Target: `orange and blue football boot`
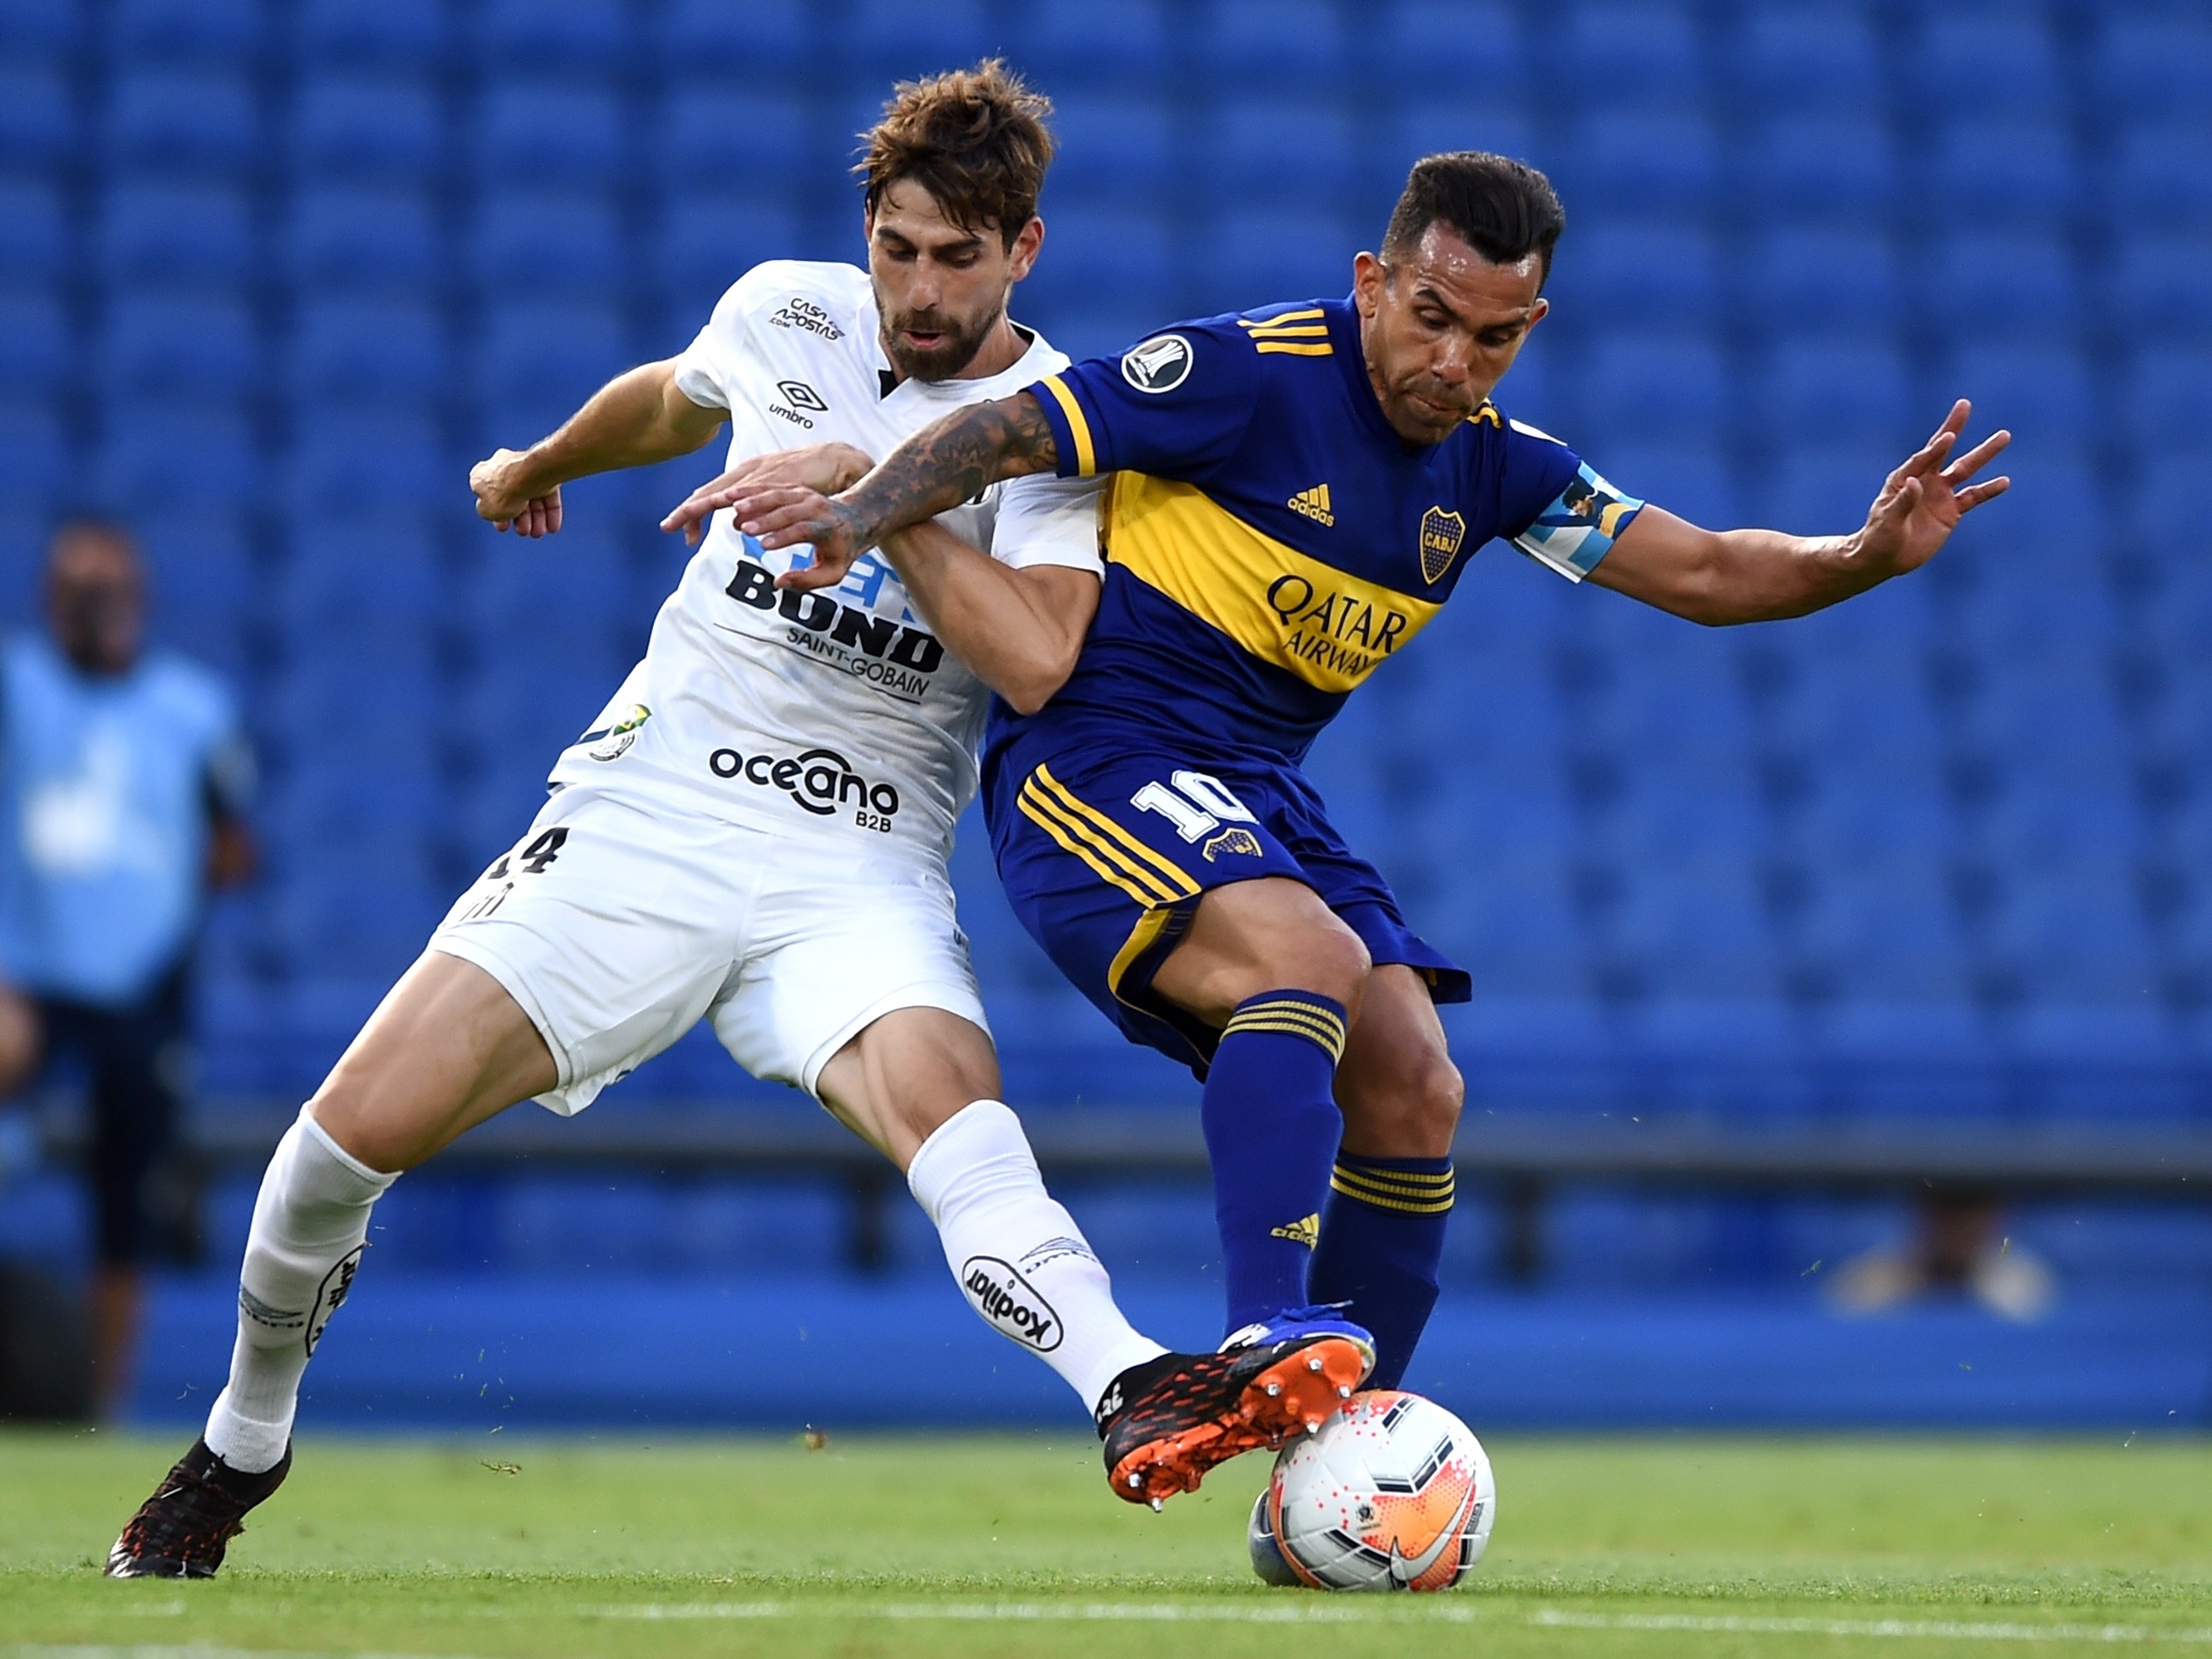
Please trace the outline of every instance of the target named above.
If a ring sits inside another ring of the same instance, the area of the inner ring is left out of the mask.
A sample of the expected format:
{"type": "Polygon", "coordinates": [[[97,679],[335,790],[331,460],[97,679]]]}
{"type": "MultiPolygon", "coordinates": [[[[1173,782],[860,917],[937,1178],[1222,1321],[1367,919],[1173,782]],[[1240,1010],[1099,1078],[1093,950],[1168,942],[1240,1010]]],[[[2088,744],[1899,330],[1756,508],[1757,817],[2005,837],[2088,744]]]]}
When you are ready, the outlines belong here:
{"type": "Polygon", "coordinates": [[[1119,1498],[1158,1509],[1166,1498],[1198,1488],[1206,1471],[1248,1450],[1279,1449],[1297,1436],[1314,1432],[1347,1401],[1374,1368],[1374,1347],[1370,1334],[1327,1308],[1302,1308],[1234,1332],[1217,1353],[1199,1355],[1165,1353],[1122,1373],[1108,1389],[1095,1413],[1109,1486],[1119,1498]]]}

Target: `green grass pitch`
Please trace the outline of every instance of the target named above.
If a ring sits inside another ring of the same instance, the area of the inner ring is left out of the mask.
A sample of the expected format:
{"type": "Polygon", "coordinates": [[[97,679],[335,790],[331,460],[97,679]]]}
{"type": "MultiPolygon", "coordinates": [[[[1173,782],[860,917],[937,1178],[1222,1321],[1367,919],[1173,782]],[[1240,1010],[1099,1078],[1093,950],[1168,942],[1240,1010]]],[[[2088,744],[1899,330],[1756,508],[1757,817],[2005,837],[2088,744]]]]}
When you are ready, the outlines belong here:
{"type": "Polygon", "coordinates": [[[167,1439],[0,1432],[0,1655],[11,1659],[223,1659],[229,1654],[575,1656],[1154,1654],[1807,1655],[2099,1651],[2137,1645],[2212,1650],[2212,1446],[2193,1440],[1500,1438],[1491,1446],[1501,1487],[1492,1552],[1468,1585],[1443,1597],[1348,1597],[1263,1589],[1244,1566],[1243,1523],[1266,1461],[1247,1457],[1158,1516],[1118,1504],[1104,1491],[1094,1445],[1072,1438],[838,1437],[817,1452],[793,1442],[711,1439],[307,1440],[289,1484],[256,1518],[220,1580],[192,1584],[106,1582],[95,1565],[123,1518],[179,1448],[167,1439]]]}

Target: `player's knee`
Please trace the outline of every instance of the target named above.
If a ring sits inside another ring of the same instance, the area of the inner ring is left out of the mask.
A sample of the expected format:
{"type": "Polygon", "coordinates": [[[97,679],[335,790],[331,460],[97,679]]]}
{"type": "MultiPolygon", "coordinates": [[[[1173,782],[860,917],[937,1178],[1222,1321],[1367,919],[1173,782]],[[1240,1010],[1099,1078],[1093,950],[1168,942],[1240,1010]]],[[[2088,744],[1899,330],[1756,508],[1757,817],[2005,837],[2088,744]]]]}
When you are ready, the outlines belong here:
{"type": "Polygon", "coordinates": [[[1364,941],[1348,927],[1331,916],[1328,926],[1315,929],[1294,946],[1285,966],[1288,983],[1326,995],[1344,1005],[1349,1017],[1356,1018],[1364,988],[1373,963],[1364,941]]]}
{"type": "Polygon", "coordinates": [[[1449,1155],[1464,1104],[1463,1078],[1445,1051],[1424,1044],[1394,1054],[1386,1072],[1340,1075],[1340,1100],[1346,1118],[1346,1143],[1373,1156],[1430,1158],[1449,1155]]]}

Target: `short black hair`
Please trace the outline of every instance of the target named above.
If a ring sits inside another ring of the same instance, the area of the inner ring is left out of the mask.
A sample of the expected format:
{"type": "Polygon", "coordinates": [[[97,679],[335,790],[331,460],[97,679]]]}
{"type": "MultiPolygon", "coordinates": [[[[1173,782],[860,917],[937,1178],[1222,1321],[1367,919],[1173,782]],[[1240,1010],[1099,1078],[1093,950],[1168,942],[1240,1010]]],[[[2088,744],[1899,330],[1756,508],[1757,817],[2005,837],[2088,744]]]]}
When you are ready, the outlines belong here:
{"type": "Polygon", "coordinates": [[[1480,150],[1433,154],[1416,162],[1391,216],[1382,246],[1386,256],[1410,252],[1434,224],[1442,223],[1491,263],[1513,264],[1534,253],[1540,258],[1542,277],[1548,279],[1553,251],[1565,224],[1565,210],[1548,179],[1539,170],[1502,155],[1480,150]]]}

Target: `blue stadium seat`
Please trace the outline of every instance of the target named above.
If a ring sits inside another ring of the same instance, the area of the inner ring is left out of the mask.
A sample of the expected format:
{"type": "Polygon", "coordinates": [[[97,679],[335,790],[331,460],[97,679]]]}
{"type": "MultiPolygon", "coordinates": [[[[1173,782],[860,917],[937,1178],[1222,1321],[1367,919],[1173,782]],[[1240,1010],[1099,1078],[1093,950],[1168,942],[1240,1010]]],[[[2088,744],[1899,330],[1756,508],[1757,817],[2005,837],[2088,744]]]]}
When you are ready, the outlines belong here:
{"type": "Polygon", "coordinates": [[[1575,447],[1600,474],[1623,489],[1704,527],[1717,529],[1733,528],[1748,523],[1738,482],[1720,443],[1711,440],[1604,436],[1601,431],[1587,438],[1577,433],[1575,447]]]}
{"type": "Polygon", "coordinates": [[[2050,234],[1966,233],[1946,239],[1934,252],[1929,313],[1960,335],[2019,335],[2069,329],[2079,320],[2081,300],[2072,256],[2064,239],[2050,234]]]}
{"type": "Polygon", "coordinates": [[[1208,92],[1217,96],[1240,91],[1277,94],[1303,91],[1326,92],[1345,82],[1351,53],[1342,10],[1327,0],[1216,0],[1188,37],[1184,50],[1192,55],[1208,92]]]}
{"type": "Polygon", "coordinates": [[[2115,152],[2109,177],[2110,204],[2117,222],[2126,224],[2190,225],[2201,230],[2212,223],[2212,118],[2202,114],[2196,118],[2124,122],[2115,133],[2115,152]]]}
{"type": "Polygon", "coordinates": [[[2067,119],[2064,80],[2058,62],[2057,46],[2045,21],[2027,8],[1960,6],[1924,13],[1908,63],[1917,72],[1916,91],[1928,109],[1973,113],[2006,113],[2024,120],[2058,124],[2067,119]]]}
{"type": "Polygon", "coordinates": [[[2179,115],[2201,119],[2212,113],[2212,22],[2194,8],[2182,7],[2163,15],[2153,12],[2131,16],[2106,15],[2103,21],[2100,68],[2102,95],[2110,107],[2135,112],[2179,115]]]}
{"type": "Polygon", "coordinates": [[[2118,403],[2133,439],[2140,449],[2161,451],[2196,447],[2212,429],[2212,344],[2180,349],[2152,345],[2136,350],[2118,403]]]}
{"type": "Polygon", "coordinates": [[[482,292],[507,297],[541,295],[598,297],[617,294],[626,277],[625,246],[610,203],[599,197],[530,190],[495,192],[480,198],[471,230],[470,269],[482,292]]]}
{"type": "Polygon", "coordinates": [[[295,155],[303,172],[311,176],[418,183],[429,181],[450,160],[436,100],[425,81],[394,75],[339,74],[306,76],[299,85],[295,109],[295,155]]]}
{"type": "Polygon", "coordinates": [[[1717,344],[1705,334],[1606,332],[1592,343],[1585,362],[1589,380],[1588,413],[1577,429],[1577,441],[1595,444],[1601,433],[1614,440],[1646,433],[1663,433],[1685,442],[1716,443],[1729,430],[1736,413],[1728,363],[1717,344]]]}
{"type": "Polygon", "coordinates": [[[1087,0],[1085,4],[1022,8],[1017,62],[1036,71],[1042,85],[1053,91],[1077,81],[1094,85],[1103,78],[1139,85],[1158,94],[1162,65],[1175,61],[1182,44],[1179,11],[1173,15],[1165,0],[1087,0]]]}
{"type": "Polygon", "coordinates": [[[76,126],[67,82],[58,65],[0,63],[0,166],[14,171],[56,162],[70,155],[77,144],[76,126]]]}
{"type": "MultiPolygon", "coordinates": [[[[2041,341],[2028,345],[1996,342],[1970,342],[1957,354],[1948,374],[1936,380],[1942,393],[1936,404],[1955,395],[1974,400],[1979,430],[2002,425],[2014,432],[2021,457],[2090,441],[2101,427],[2088,365],[2081,353],[2068,346],[2041,341]]],[[[2001,471],[2014,464],[2011,457],[1997,464],[2001,471]]]]}
{"type": "MultiPolygon", "coordinates": [[[[417,724],[395,724],[372,735],[337,732],[304,717],[308,705],[288,685],[288,698],[277,708],[288,746],[312,756],[313,761],[291,769],[269,806],[278,835],[298,847],[316,848],[422,834],[441,825],[445,807],[435,752],[435,733],[417,724]]],[[[390,697],[394,688],[388,676],[355,685],[356,700],[390,697]]],[[[427,881],[427,874],[416,874],[409,887],[427,881]]]]}
{"type": "Polygon", "coordinates": [[[668,0],[655,35],[669,71],[679,75],[719,74],[750,84],[758,84],[769,75],[801,63],[817,46],[816,32],[807,0],[750,0],[743,7],[729,5],[728,0],[668,0]]]}
{"type": "Polygon", "coordinates": [[[1664,104],[1688,106],[1702,101],[1711,87],[1698,20],[1692,7],[1668,0],[1582,0],[1571,7],[1556,37],[1530,42],[1537,58],[1570,66],[1574,85],[1606,89],[1601,101],[1622,105],[1664,104]]]}
{"type": "Polygon", "coordinates": [[[304,410],[337,400],[423,404],[445,391],[449,367],[443,329],[437,313],[426,305],[399,300],[315,296],[306,301],[297,314],[293,357],[293,394],[304,410]]]}
{"type": "MultiPolygon", "coordinates": [[[[1381,22],[1377,46],[1382,62],[1421,67],[1419,78],[1433,78],[1437,84],[1429,95],[1447,95],[1466,106],[1487,107],[1501,98],[1514,98],[1530,79],[1528,55],[1516,10],[1495,0],[1398,0],[1381,22]]],[[[1406,87],[1405,94],[1415,96],[1415,88],[1406,87]]]]}
{"type": "Polygon", "coordinates": [[[256,0],[116,0],[104,18],[103,36],[119,58],[166,64],[197,61],[220,64],[250,64],[266,40],[266,9],[256,0]]]}
{"type": "Polygon", "coordinates": [[[474,369],[475,385],[515,402],[543,407],[549,421],[562,418],[603,382],[634,364],[624,320],[618,313],[604,307],[568,302],[499,301],[488,307],[474,369]]]}
{"type": "Polygon", "coordinates": [[[1043,196],[1048,224],[1058,204],[1079,198],[1085,201],[1124,198],[1156,199],[1173,184],[1185,162],[1178,140],[1176,118],[1164,100],[1137,92],[1116,96],[1079,89],[1055,99],[1052,126],[1057,145],[1043,196]]]}
{"type": "Polygon", "coordinates": [[[84,9],[73,0],[12,0],[12,3],[0,11],[0,46],[12,55],[30,56],[46,54],[58,58],[79,43],[85,28],[84,9]]]}
{"type": "Polygon", "coordinates": [[[1661,1000],[1751,1000],[1770,994],[1777,981],[1773,934],[1762,908],[1751,870],[1743,864],[1716,858],[1661,872],[1638,861],[1630,864],[1624,892],[1603,933],[1606,951],[1633,970],[1644,997],[1661,1000]]]}
{"type": "Polygon", "coordinates": [[[1847,1003],[1956,1005],[1965,998],[1966,977],[1959,932],[1948,893],[1931,860],[1907,858],[1881,863],[1828,866],[1817,871],[1809,903],[1791,932],[1804,958],[1827,969],[1838,997],[1847,1003]]]}
{"type": "Polygon", "coordinates": [[[155,643],[167,645],[226,672],[234,673],[244,665],[244,628],[254,611],[259,582],[248,540],[237,516],[229,513],[162,513],[142,516],[139,526],[149,578],[149,634],[155,643]]]}
{"type": "Polygon", "coordinates": [[[1388,135],[1382,154],[1389,160],[1389,180],[1395,185],[1418,160],[1431,154],[1467,149],[1486,150],[1536,164],[1540,161],[1535,131],[1520,103],[1510,94],[1472,95],[1447,89],[1424,89],[1390,101],[1383,117],[1388,135]]]}
{"type": "Polygon", "coordinates": [[[1767,431],[1789,444],[1864,439],[1887,444],[1901,443],[1913,433],[1917,422],[1912,376],[1903,351],[1886,338],[1838,335],[1789,337],[1775,342],[1759,378],[1758,404],[1767,431]]]}
{"type": "Polygon", "coordinates": [[[1896,325],[1903,313],[1895,244],[1886,234],[1858,228],[1782,223],[1767,229],[1753,241],[1746,266],[1747,309],[1770,330],[1783,332],[1846,331],[1879,332],[1896,325]]]}
{"type": "Polygon", "coordinates": [[[1352,256],[1358,244],[1342,218],[1316,206],[1312,209],[1225,210],[1210,222],[1199,263],[1200,311],[1250,310],[1275,302],[1340,296],[1351,289],[1352,256]]]}
{"type": "Polygon", "coordinates": [[[1868,114],[1778,114],[1743,154],[1753,203],[1766,217],[1881,223],[1893,210],[1900,177],[1889,124],[1868,114]]]}
{"type": "Polygon", "coordinates": [[[1094,356],[1119,355],[1177,319],[1179,307],[1165,302],[1148,301],[1134,289],[1088,296],[1060,291],[1060,298],[1035,298],[1029,295],[1027,283],[1015,297],[1012,310],[1017,320],[1040,330],[1051,344],[1078,362],[1094,356]]]}
{"type": "Polygon", "coordinates": [[[242,302],[222,298],[185,298],[155,290],[124,293],[111,308],[100,351],[102,386],[132,395],[179,392],[199,398],[245,394],[254,387],[261,369],[261,351],[252,314],[242,302]]]}
{"type": "Polygon", "coordinates": [[[2070,135],[2045,118],[2014,118],[1948,121],[1940,128],[1930,183],[1944,204],[1948,221],[2033,225],[2063,221],[2079,196],[2078,156],[2070,135]]]}
{"type": "Polygon", "coordinates": [[[514,663],[566,662],[586,682],[586,694],[604,700],[614,689],[612,652],[615,619],[629,610],[630,578],[620,541],[605,526],[587,523],[565,526],[558,538],[550,543],[519,542],[512,537],[496,538],[486,548],[455,612],[455,620],[476,634],[487,672],[505,673],[514,663]]]}
{"type": "Polygon", "coordinates": [[[1072,206],[1048,216],[1046,246],[1032,273],[1016,293],[1016,309],[1040,319],[1110,305],[1145,312],[1153,327],[1173,319],[1181,266],[1169,225],[1159,213],[1133,204],[1126,207],[1102,205],[1072,206]]]}
{"type": "Polygon", "coordinates": [[[687,341],[704,325],[720,295],[750,267],[765,260],[791,257],[798,240],[798,216],[787,202],[754,196],[705,193],[680,195],[666,204],[653,258],[659,289],[670,310],[671,344],[687,341]]]}
{"type": "Polygon", "coordinates": [[[477,26],[481,47],[487,63],[554,69],[568,75],[607,75],[622,70],[632,42],[624,0],[484,0],[477,26]]]}
{"type": "Polygon", "coordinates": [[[931,75],[955,66],[968,65],[1006,48],[1007,36],[986,0],[945,0],[923,9],[898,0],[852,0],[841,20],[848,52],[867,66],[868,78],[881,82],[931,75]]]}
{"type": "Polygon", "coordinates": [[[1215,106],[1201,151],[1207,159],[1206,171],[1218,207],[1243,207],[1255,203],[1304,204],[1325,211],[1338,205],[1353,181],[1360,151],[1350,113],[1340,106],[1310,97],[1304,100],[1265,94],[1224,100],[1215,106]]]}
{"type": "Polygon", "coordinates": [[[1749,9],[1731,55],[1730,94],[1759,110],[1778,112],[1832,111],[1848,115],[1880,108],[1887,93],[1887,65],[1865,9],[1855,5],[1795,5],[1749,9]]]}
{"type": "Polygon", "coordinates": [[[1556,302],[1596,325],[1614,327],[1638,324],[1679,329],[1710,328],[1721,314],[1720,265],[1711,238],[1670,219],[1644,221],[1615,216],[1601,219],[1562,242],[1551,286],[1556,302]]]}
{"type": "Polygon", "coordinates": [[[60,423],[52,405],[41,399],[9,398],[0,400],[0,490],[12,496],[51,497],[60,490],[69,477],[69,460],[60,423]]]}
{"type": "Polygon", "coordinates": [[[311,524],[335,510],[378,514],[441,507],[460,509],[469,502],[466,478],[468,460],[448,453],[434,422],[422,415],[341,406],[319,409],[300,427],[284,472],[295,521],[311,524]]]}
{"type": "Polygon", "coordinates": [[[2112,1002],[2139,1005],[2153,993],[2159,981],[2156,956],[2130,889],[2116,871],[2076,869],[2064,878],[2007,882],[2007,898],[1992,918],[1985,947],[1990,957],[2016,971],[2032,996],[2062,1004],[2112,1002]]]}
{"type": "Polygon", "coordinates": [[[1863,524],[1869,508],[1889,471],[1904,458],[1894,445],[1863,439],[1856,441],[1813,442],[1785,447],[1768,473],[1751,482],[1763,500],[1752,504],[1759,523],[1799,534],[1844,534],[1863,524]]]}
{"type": "Polygon", "coordinates": [[[100,499],[118,504],[158,501],[238,508],[255,501],[264,481],[259,457],[246,423],[234,410],[221,406],[198,406],[165,398],[155,404],[121,399],[109,410],[94,482],[100,499]]]}
{"type": "Polygon", "coordinates": [[[1661,873],[1690,869],[1718,858],[1748,870],[1771,842],[1767,817],[1752,779],[1747,757],[1753,747],[1741,699],[1723,683],[1716,695],[1689,696],[1666,684],[1656,687],[1658,708],[1638,708],[1635,729],[1650,746],[1627,762],[1627,786],[1612,810],[1607,840],[1622,856],[1661,873]]]}
{"type": "Polygon", "coordinates": [[[1856,725],[1856,752],[1848,755],[1814,754],[1815,787],[1796,817],[1790,844],[1816,879],[1828,871],[1915,860],[1932,865],[1958,847],[1963,830],[1937,784],[1935,743],[1912,735],[1927,724],[1927,714],[1905,698],[1869,678],[1835,699],[1824,725],[1793,725],[1785,729],[1810,741],[1841,733],[1846,722],[1856,725]],[[1902,735],[1911,758],[1903,766],[1869,763],[1885,759],[1894,733],[1902,735]]]}
{"type": "MultiPolygon", "coordinates": [[[[2146,829],[2125,788],[2085,789],[2081,778],[2056,769],[2040,769],[1998,797],[1989,813],[1982,844],[1997,867],[2025,882],[2051,876],[2061,880],[2078,873],[2125,870],[2142,851],[2146,829]]],[[[2123,770],[2115,758],[2114,773],[2123,770]]]]}
{"type": "Polygon", "coordinates": [[[624,159],[619,103],[611,94],[590,88],[549,85],[534,77],[495,78],[489,84],[480,106],[481,164],[486,179],[507,185],[537,184],[567,189],[609,185],[616,180],[624,159]]]}
{"type": "Polygon", "coordinates": [[[2212,337],[2212,234],[2192,234],[2154,232],[2129,238],[2122,246],[2117,289],[2120,309],[2116,320],[2124,331],[2199,341],[2212,337]]]}
{"type": "MultiPolygon", "coordinates": [[[[2111,693],[2100,637],[2092,623],[2081,624],[2047,608],[2032,620],[2043,623],[2045,631],[2008,653],[1989,653],[1984,658],[1985,681],[1961,734],[1972,749],[1996,764],[2003,776],[2059,780],[2076,789],[2086,781],[2101,786],[2099,793],[2124,798],[2127,740],[2111,693]],[[2085,652],[2073,662],[2030,657],[2029,649],[2085,652]]],[[[2024,638],[2017,624],[1978,630],[1978,642],[2024,638]]]]}
{"type": "Polygon", "coordinates": [[[64,273],[68,252],[66,235],[58,201],[52,187],[42,183],[11,183],[0,185],[0,283],[10,288],[52,283],[64,273]]]}
{"type": "Polygon", "coordinates": [[[813,149],[805,100],[789,92],[750,82],[686,82],[677,84],[665,106],[663,128],[653,148],[662,177],[674,188],[775,196],[788,191],[793,174],[804,167],[813,149]]]}
{"type": "Polygon", "coordinates": [[[350,290],[433,292],[441,273],[438,238],[428,201],[418,191],[349,184],[310,184],[290,198],[290,216],[283,234],[286,268],[310,297],[350,290]]]}
{"type": "Polygon", "coordinates": [[[448,46],[449,30],[446,7],[438,0],[300,0],[298,37],[307,55],[319,62],[355,67],[368,64],[427,70],[434,64],[448,46]]]}
{"type": "Polygon", "coordinates": [[[1600,106],[1590,111],[1576,139],[1551,170],[1564,200],[1598,210],[1671,211],[1696,216],[1711,209],[1721,174],[1718,147],[1711,124],[1698,113],[1668,108],[1616,110],[1600,106]]]}
{"type": "Polygon", "coordinates": [[[1533,842],[1510,859],[1468,870],[1419,908],[1418,929],[1468,969],[1480,997],[1582,999],[1588,995],[1588,957],[1583,929],[1571,901],[1570,875],[1562,848],[1533,842]]]}
{"type": "Polygon", "coordinates": [[[207,283],[217,286],[249,283],[259,271],[247,201],[243,192],[231,186],[127,179],[104,194],[95,257],[98,271],[109,283],[207,283]]]}
{"type": "Polygon", "coordinates": [[[110,155],[116,161],[151,170],[241,172],[252,166],[258,152],[258,121],[252,82],[245,74],[209,70],[190,71],[143,67],[124,69],[112,82],[105,125],[110,155]]]}
{"type": "Polygon", "coordinates": [[[61,389],[76,367],[73,343],[64,313],[51,293],[37,289],[0,291],[0,390],[12,395],[61,389]]]}

